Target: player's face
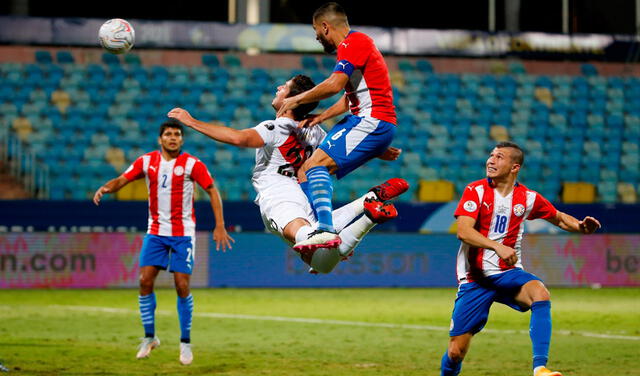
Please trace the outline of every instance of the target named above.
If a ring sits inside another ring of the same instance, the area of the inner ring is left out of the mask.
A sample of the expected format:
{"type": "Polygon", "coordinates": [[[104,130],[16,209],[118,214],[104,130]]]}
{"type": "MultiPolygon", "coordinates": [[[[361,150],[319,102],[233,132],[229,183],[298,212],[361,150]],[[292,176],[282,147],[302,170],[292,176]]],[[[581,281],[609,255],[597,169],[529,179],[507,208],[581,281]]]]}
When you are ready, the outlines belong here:
{"type": "Polygon", "coordinates": [[[292,83],[291,79],[284,84],[279,86],[278,86],[276,94],[272,101],[272,106],[275,110],[279,110],[281,106],[284,99],[288,97],[291,90],[292,83]]]}
{"type": "Polygon", "coordinates": [[[502,148],[494,148],[491,153],[486,163],[486,176],[492,179],[507,177],[513,170],[515,166],[519,166],[513,160],[513,149],[506,147],[502,148]]]}
{"type": "Polygon", "coordinates": [[[179,151],[182,147],[183,143],[183,139],[181,131],[179,129],[171,128],[166,128],[159,139],[159,143],[162,148],[168,152],[175,152],[179,151]]]}
{"type": "Polygon", "coordinates": [[[314,30],[316,34],[316,40],[322,45],[325,52],[330,54],[334,52],[336,48],[326,35],[328,24],[325,22],[319,21],[314,21],[313,26],[314,30]]]}

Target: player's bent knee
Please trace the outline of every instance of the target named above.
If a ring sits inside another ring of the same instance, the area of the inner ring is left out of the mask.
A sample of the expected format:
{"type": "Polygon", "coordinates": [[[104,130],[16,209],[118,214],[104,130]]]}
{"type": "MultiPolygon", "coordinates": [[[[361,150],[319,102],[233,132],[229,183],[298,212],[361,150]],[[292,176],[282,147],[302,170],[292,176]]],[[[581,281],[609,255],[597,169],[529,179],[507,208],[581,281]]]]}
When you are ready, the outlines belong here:
{"type": "Polygon", "coordinates": [[[527,283],[528,291],[532,302],[550,300],[550,293],[542,281],[535,280],[527,283]]]}
{"type": "Polygon", "coordinates": [[[461,362],[466,355],[470,346],[470,342],[472,337],[472,333],[468,333],[458,336],[450,337],[448,349],[448,354],[449,358],[455,362],[461,362]]]}
{"type": "Polygon", "coordinates": [[[140,275],[139,282],[141,292],[148,294],[152,292],[153,291],[154,283],[154,279],[150,277],[144,275],[140,275]]]}
{"type": "Polygon", "coordinates": [[[466,350],[455,344],[450,344],[448,351],[448,354],[449,358],[455,362],[462,362],[466,354],[466,350]]]}

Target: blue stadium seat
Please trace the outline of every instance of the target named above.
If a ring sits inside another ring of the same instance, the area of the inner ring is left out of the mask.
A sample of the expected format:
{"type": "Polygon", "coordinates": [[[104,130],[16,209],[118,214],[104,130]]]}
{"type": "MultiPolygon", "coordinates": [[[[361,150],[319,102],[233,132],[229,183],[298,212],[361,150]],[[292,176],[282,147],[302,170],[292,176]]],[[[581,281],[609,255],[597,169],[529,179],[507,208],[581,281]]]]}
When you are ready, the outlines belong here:
{"type": "Polygon", "coordinates": [[[35,52],[35,59],[37,63],[44,64],[51,64],[53,61],[52,54],[48,51],[40,50],[35,52]]]}
{"type": "Polygon", "coordinates": [[[120,65],[121,63],[119,56],[114,54],[108,53],[107,54],[106,52],[102,54],[102,62],[107,65],[120,65]]]}

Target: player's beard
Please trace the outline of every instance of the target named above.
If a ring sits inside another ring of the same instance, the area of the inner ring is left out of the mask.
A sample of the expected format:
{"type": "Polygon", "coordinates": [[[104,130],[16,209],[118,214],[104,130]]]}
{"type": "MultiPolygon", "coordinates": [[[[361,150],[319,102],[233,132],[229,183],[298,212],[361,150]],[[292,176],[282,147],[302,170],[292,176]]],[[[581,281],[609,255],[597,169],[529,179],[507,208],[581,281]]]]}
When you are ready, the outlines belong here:
{"type": "Polygon", "coordinates": [[[326,39],[322,36],[318,36],[318,40],[321,44],[322,45],[325,52],[329,54],[334,54],[335,50],[336,50],[334,46],[326,39]]]}

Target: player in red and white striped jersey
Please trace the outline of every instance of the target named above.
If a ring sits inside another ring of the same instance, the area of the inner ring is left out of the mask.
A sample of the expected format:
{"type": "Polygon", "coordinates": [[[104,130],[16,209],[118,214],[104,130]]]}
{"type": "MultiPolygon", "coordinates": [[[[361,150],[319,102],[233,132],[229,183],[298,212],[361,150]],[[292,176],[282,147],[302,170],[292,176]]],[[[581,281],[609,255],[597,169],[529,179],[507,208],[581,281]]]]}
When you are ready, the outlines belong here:
{"type": "Polygon", "coordinates": [[[474,182],[466,187],[456,211],[458,238],[462,241],[457,258],[457,273],[459,287],[451,322],[449,346],[442,359],[441,376],[454,376],[459,374],[462,361],[469,348],[472,336],[482,330],[487,321],[489,310],[493,302],[500,302],[522,312],[531,309],[530,334],[533,350],[533,376],[561,376],[560,372],[552,372],[546,368],[551,334],[550,294],[539,277],[523,270],[521,260],[521,247],[525,220],[542,218],[567,231],[590,234],[600,228],[600,224],[594,217],[586,217],[581,221],[568,214],[559,211],[541,195],[516,182],[518,173],[524,161],[524,153],[518,145],[510,142],[501,142],[494,148],[486,164],[486,179],[474,182]]]}
{"type": "Polygon", "coordinates": [[[140,290],[139,303],[145,334],[137,355],[139,359],[147,357],[152,349],[159,345],[159,340],[155,335],[155,321],[154,316],[156,301],[153,289],[155,280],[160,270],[168,270],[173,273],[178,299],[178,311],[181,329],[180,360],[182,364],[191,364],[193,357],[190,346],[190,335],[193,301],[189,286],[195,257],[195,224],[194,197],[195,183],[201,186],[209,196],[216,223],[213,238],[216,243],[216,249],[229,250],[233,240],[225,230],[221,198],[212,178],[204,164],[198,159],[181,151],[184,142],[182,124],[172,120],[161,124],[158,141],[162,149],[142,155],[119,177],[111,180],[96,191],[93,201],[98,206],[104,193],[115,193],[130,182],[145,177],[149,194],[149,209],[148,230],[144,240],[140,254],[140,290]]]}
{"type": "Polygon", "coordinates": [[[337,52],[337,62],[331,75],[313,89],[285,99],[278,112],[278,117],[297,106],[329,98],[345,89],[345,94],[335,104],[320,114],[300,122],[299,127],[310,127],[351,110],[351,114],[344,118],[331,129],[325,140],[301,168],[312,189],[312,204],[318,216],[318,229],[306,239],[298,242],[293,248],[299,250],[311,248],[334,247],[340,243],[340,239],[333,225],[332,216],[332,197],[333,186],[330,175],[334,174],[340,179],[371,159],[381,156],[388,151],[396,130],[396,116],[389,73],[384,58],[370,37],[361,32],[351,30],[346,13],[338,3],[330,2],[319,7],[314,13],[312,19],[316,38],[328,53],[337,52]]]}

